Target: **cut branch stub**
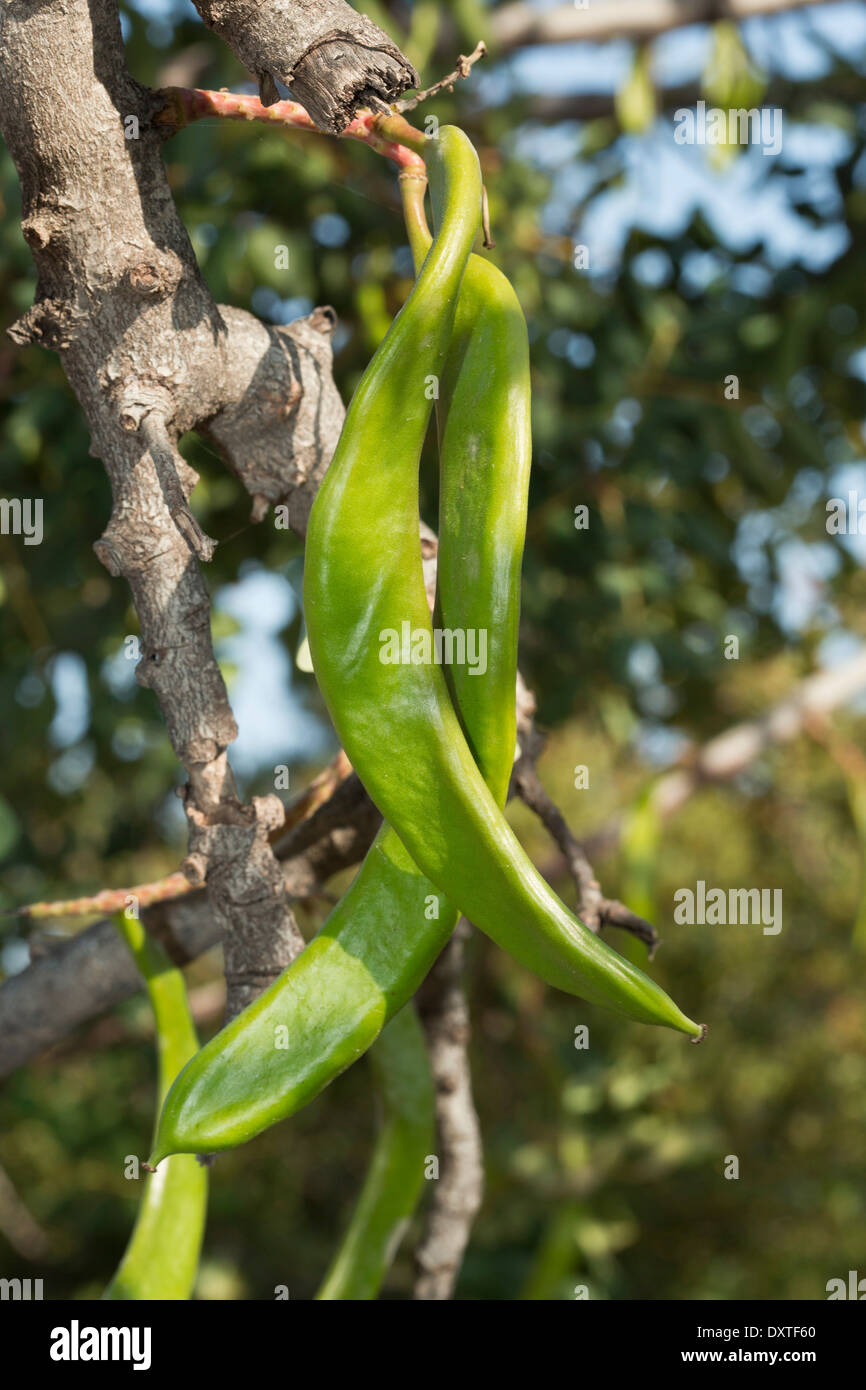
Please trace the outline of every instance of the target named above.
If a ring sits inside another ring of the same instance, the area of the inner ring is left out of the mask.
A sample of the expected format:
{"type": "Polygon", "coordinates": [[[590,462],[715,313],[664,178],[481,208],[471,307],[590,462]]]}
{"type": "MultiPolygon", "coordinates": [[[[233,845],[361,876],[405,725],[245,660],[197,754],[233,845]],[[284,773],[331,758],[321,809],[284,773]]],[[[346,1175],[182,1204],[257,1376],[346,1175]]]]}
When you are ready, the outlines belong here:
{"type": "Polygon", "coordinates": [[[382,30],[341,0],[275,0],[252,7],[248,0],[194,0],[204,22],[218,33],[258,81],[262,104],[271,105],[279,99],[276,80],[290,87],[320,129],[340,134],[359,108],[393,101],[406,89],[417,86],[418,76],[411,64],[382,30]]]}

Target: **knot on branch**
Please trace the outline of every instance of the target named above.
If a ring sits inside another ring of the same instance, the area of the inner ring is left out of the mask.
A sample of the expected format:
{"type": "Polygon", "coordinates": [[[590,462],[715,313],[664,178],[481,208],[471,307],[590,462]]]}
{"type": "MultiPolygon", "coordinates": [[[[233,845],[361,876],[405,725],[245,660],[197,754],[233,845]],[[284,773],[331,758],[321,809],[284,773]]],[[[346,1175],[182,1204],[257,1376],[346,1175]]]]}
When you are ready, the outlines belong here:
{"type": "MultiPolygon", "coordinates": [[[[206,881],[209,902],[223,928],[227,994],[226,1017],[232,1018],[278,976],[304,945],[289,906],[283,871],[269,843],[269,834],[284,823],[285,810],[277,796],[254,797],[249,806],[228,795],[204,807],[203,786],[194,774],[183,796],[190,829],[190,853],[182,868],[190,881],[197,885],[206,881]]],[[[212,769],[200,769],[209,778],[212,769]]]]}
{"type": "Polygon", "coordinates": [[[187,498],[199,477],[182,458],[168,432],[167,423],[173,411],[173,402],[163,387],[137,384],[133,391],[125,393],[119,408],[120,423],[125,432],[139,432],[152,461],[163,497],[174,525],[192,554],[205,561],[211,560],[217,542],[206,535],[188,505],[187,498]]]}
{"type": "Polygon", "coordinates": [[[337,313],[330,305],[325,306],[317,306],[307,318],[307,323],[316,332],[329,336],[335,331],[338,320],[337,313]]]}
{"type": "Polygon", "coordinates": [[[178,286],[183,276],[184,268],[178,255],[171,251],[167,251],[156,257],[156,255],[129,268],[126,273],[127,282],[133,293],[144,298],[159,299],[170,295],[178,286]]]}
{"type": "Polygon", "coordinates": [[[168,648],[147,647],[143,650],[140,662],[137,666],[135,674],[137,683],[144,688],[158,688],[158,681],[155,674],[162,665],[168,654],[168,648]]]}
{"type": "Polygon", "coordinates": [[[75,335],[76,311],[73,303],[49,298],[38,299],[7,331],[8,337],[19,346],[36,343],[48,349],[58,351],[69,347],[75,335]]]}
{"type": "Polygon", "coordinates": [[[23,219],[21,225],[24,237],[32,251],[44,250],[48,245],[57,228],[56,219],[40,211],[23,219]]]}

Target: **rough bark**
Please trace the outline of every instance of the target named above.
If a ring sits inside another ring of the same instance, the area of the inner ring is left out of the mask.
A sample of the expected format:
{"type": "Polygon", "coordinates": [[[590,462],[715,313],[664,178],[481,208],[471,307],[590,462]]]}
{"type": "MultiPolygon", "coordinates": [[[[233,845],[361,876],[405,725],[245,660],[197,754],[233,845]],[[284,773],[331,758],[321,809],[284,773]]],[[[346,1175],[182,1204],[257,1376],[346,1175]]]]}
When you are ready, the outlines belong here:
{"type": "Polygon", "coordinates": [[[158,696],[174,750],[188,773],[185,803],[190,825],[189,877],[206,882],[209,904],[225,939],[229,1017],[286,966],[302,945],[268,836],[283,814],[275,795],[240,804],[226,752],[237,731],[211,641],[208,596],[198,562],[213,550],[187,506],[197,476],[176,451],[179,436],[198,427],[209,434],[254,497],[254,516],[261,518],[268,501],[287,500],[294,523],[303,533],[311,489],[328,463],[342,424],[343,409],[331,377],[332,311],[322,310],[285,329],[269,329],[245,312],[217,307],[204,284],[186,232],[174,207],[160,155],[161,132],[151,119],[160,105],[125,69],[118,14],[112,0],[9,0],[0,16],[0,124],[21,179],[24,233],[39,273],[35,304],[9,332],[16,343],[37,342],[56,351],[90,424],[92,454],[105,464],[113,494],[112,518],[94,549],[111,574],[126,578],[140,619],[142,658],[135,675],[158,696]]]}
{"type": "Polygon", "coordinates": [[[279,99],[276,81],[284,82],[322,130],[335,133],[342,131],[359,108],[388,103],[419,82],[416,71],[387,35],[362,14],[358,14],[342,0],[267,0],[257,5],[247,0],[194,0],[204,23],[216,31],[259,82],[262,102],[268,106],[279,99]]]}

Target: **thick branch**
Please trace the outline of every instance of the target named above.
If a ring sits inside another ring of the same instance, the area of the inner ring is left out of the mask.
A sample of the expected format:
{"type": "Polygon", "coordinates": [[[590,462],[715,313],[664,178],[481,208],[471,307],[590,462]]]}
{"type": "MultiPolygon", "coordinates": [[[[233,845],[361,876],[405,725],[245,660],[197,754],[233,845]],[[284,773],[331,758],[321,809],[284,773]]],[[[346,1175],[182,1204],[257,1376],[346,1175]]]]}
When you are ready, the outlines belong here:
{"type": "MultiPolygon", "coordinates": [[[[87,1020],[117,1005],[141,988],[142,980],[110,921],[100,921],[61,944],[35,941],[31,948],[32,964],[0,986],[0,1077],[9,1074],[32,1057],[58,1043],[87,1020]]],[[[343,814],[336,815],[330,799],[287,833],[277,848],[289,901],[312,897],[333,874],[361,862],[381,824],[381,817],[354,776],[339,786],[343,814]]],[[[208,951],[220,942],[220,928],[202,891],[166,902],[160,902],[142,911],[142,919],[176,964],[182,965],[208,951]]]]}
{"type": "Polygon", "coordinates": [[[528,45],[577,41],[600,42],[621,38],[646,40],[680,27],[721,19],[739,21],[753,17],[772,15],[809,6],[827,3],[831,0],[594,0],[587,6],[564,5],[544,10],[519,0],[496,10],[492,17],[492,27],[497,47],[508,51],[528,45]]]}
{"type": "Polygon", "coordinates": [[[267,0],[252,6],[249,0],[194,0],[203,21],[223,38],[247,69],[258,79],[263,103],[269,105],[278,100],[277,80],[287,85],[321,130],[340,134],[359,108],[390,102],[418,83],[418,74],[385,32],[341,0],[267,0]]]}
{"type": "Polygon", "coordinates": [[[24,232],[39,272],[35,305],[11,332],[16,342],[37,341],[56,350],[91,425],[92,453],[103,460],[111,482],[114,509],[96,553],[112,574],[128,580],[139,617],[143,652],[136,679],[156,691],[173,746],[189,777],[185,801],[190,824],[189,876],[200,882],[207,876],[210,909],[224,930],[229,1014],[244,1006],[256,988],[278,974],[302,946],[268,836],[283,813],[278,797],[257,798],[249,807],[239,803],[226,752],[237,731],[211,643],[208,594],[197,561],[210,547],[187,504],[197,476],[176,451],[179,435],[198,426],[209,432],[254,497],[254,514],[260,518],[268,501],[288,498],[301,532],[310,506],[307,492],[328,463],[344,416],[331,376],[330,338],[335,316],[325,309],[286,329],[268,329],[240,310],[218,310],[202,280],[187,236],[172,202],[160,156],[161,131],[151,119],[162,103],[133,81],[125,69],[118,16],[112,0],[66,0],[61,24],[54,7],[11,0],[2,13],[0,64],[3,133],[21,177],[24,232]]]}

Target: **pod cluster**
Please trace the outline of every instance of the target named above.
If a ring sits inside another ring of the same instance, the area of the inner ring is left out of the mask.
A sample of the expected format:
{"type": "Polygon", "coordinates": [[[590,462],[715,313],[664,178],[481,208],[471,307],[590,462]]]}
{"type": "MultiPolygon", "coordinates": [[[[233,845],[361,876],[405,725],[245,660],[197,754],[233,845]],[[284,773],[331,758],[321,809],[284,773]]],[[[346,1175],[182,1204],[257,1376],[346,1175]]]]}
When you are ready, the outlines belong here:
{"type": "Polygon", "coordinates": [[[374,1160],[353,1221],[319,1298],[373,1297],[417,1195],[432,1127],[432,1089],[412,1007],[400,1015],[448,939],[460,913],[548,984],[644,1023],[667,1026],[698,1040],[702,1032],[653,981],[588,930],[557,897],[523,851],[502,812],[515,752],[515,692],[520,579],[531,450],[529,356],[525,321],[512,287],[495,267],[471,251],[480,223],[482,188],[477,155],[462,131],[445,126],[429,141],[428,162],[437,233],[430,237],[424,213],[424,183],[416,176],[403,180],[404,207],[417,270],[416,283],[356,389],[338,446],[313,508],[306,543],[304,609],[314,672],[345,750],[385,821],[354,882],[310,944],[279,980],[185,1065],[162,1106],[152,1163],[174,1154],[213,1153],[236,1146],[298,1110],[382,1036],[373,1053],[386,1112],[374,1160]],[[418,526],[418,462],[435,405],[439,442],[440,500],[437,596],[432,616],[423,579],[418,526]]]}

